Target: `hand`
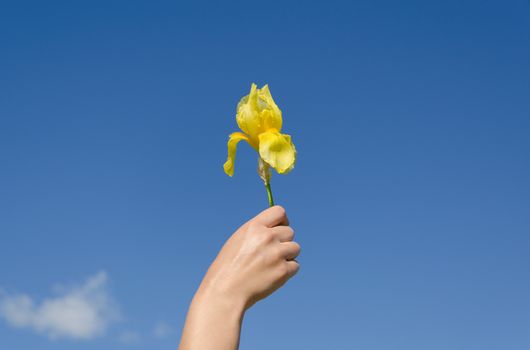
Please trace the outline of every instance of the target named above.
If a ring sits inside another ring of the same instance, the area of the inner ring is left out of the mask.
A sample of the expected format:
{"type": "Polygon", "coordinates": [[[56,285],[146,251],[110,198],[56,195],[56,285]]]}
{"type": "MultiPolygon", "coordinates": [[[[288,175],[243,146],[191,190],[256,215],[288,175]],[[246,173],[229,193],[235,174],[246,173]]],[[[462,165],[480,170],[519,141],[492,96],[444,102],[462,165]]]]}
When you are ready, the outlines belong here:
{"type": "Polygon", "coordinates": [[[255,303],[271,294],[298,272],[299,266],[298,262],[294,260],[300,253],[300,245],[293,241],[295,232],[289,225],[285,210],[278,205],[265,210],[239,228],[227,241],[210,267],[200,286],[198,293],[205,293],[230,299],[230,301],[247,309],[255,303]]]}
{"type": "Polygon", "coordinates": [[[179,350],[233,350],[238,349],[242,321],[245,311],[257,301],[266,297],[280,287],[299,270],[299,265],[294,259],[300,254],[300,246],[294,242],[294,230],[288,226],[288,221],[284,208],[276,206],[265,210],[239,228],[227,241],[210,267],[191,303],[186,320],[179,350]]]}

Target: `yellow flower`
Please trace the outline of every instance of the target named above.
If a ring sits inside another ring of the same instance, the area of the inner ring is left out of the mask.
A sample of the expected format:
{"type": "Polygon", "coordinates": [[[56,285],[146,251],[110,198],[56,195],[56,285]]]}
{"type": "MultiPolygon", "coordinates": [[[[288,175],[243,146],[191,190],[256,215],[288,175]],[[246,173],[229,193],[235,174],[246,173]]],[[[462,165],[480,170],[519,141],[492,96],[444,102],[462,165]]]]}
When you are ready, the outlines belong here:
{"type": "Polygon", "coordinates": [[[293,169],[296,159],[296,150],[289,135],[280,133],[282,125],[282,112],[275,103],[269,90],[268,85],[264,85],[261,89],[257,88],[256,84],[252,84],[251,89],[249,94],[241,99],[237,107],[236,121],[242,132],[234,132],[229,136],[228,145],[228,155],[227,160],[224,164],[224,170],[227,175],[231,176],[233,175],[237,144],[242,140],[247,142],[259,153],[260,161],[275,169],[278,173],[283,174],[287,173],[293,169]]]}

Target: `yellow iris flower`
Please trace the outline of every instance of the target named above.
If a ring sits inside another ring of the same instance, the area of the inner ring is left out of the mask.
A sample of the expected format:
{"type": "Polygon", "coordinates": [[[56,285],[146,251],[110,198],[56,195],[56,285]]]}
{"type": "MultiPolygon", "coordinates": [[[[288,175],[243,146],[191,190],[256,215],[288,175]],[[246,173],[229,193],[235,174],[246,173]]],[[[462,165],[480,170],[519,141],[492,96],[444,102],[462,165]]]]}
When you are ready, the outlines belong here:
{"type": "Polygon", "coordinates": [[[290,135],[280,133],[282,126],[282,113],[274,101],[270,92],[268,85],[264,85],[261,89],[257,88],[256,84],[252,84],[251,89],[249,94],[241,99],[237,106],[236,120],[238,125],[242,132],[235,132],[230,134],[228,142],[228,157],[223,167],[226,174],[232,177],[234,170],[234,165],[237,145],[241,140],[245,141],[257,151],[259,155],[259,166],[258,170],[269,192],[270,167],[274,168],[279,174],[286,174],[294,168],[296,157],[296,150],[290,135]]]}

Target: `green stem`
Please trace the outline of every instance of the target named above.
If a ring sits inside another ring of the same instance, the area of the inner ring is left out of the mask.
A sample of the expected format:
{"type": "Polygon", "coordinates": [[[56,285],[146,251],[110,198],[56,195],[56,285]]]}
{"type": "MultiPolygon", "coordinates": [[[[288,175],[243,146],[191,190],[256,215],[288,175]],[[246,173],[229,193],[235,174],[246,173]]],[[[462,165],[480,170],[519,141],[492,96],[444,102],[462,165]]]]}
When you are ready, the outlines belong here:
{"type": "Polygon", "coordinates": [[[274,206],[274,202],[271,189],[270,183],[266,183],[265,185],[266,187],[268,198],[269,205],[270,207],[274,206]]]}

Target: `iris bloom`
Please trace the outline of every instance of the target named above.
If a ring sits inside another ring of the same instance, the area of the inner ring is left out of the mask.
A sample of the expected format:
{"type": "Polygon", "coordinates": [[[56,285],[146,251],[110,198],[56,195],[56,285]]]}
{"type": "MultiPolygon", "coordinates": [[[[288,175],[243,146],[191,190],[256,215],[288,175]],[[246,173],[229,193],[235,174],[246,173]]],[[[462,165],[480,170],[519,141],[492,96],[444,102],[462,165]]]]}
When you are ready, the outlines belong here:
{"type": "Polygon", "coordinates": [[[282,126],[282,113],[272,98],[268,85],[264,85],[260,90],[252,83],[250,93],[242,98],[237,107],[236,121],[242,132],[235,132],[230,134],[228,142],[228,155],[227,160],[224,164],[224,170],[227,175],[232,176],[234,171],[234,165],[237,143],[244,140],[259,153],[259,160],[258,172],[266,185],[269,198],[269,204],[273,205],[272,195],[270,189],[270,168],[274,168],[279,174],[286,174],[294,168],[296,157],[296,150],[289,135],[280,133],[282,126]]]}

